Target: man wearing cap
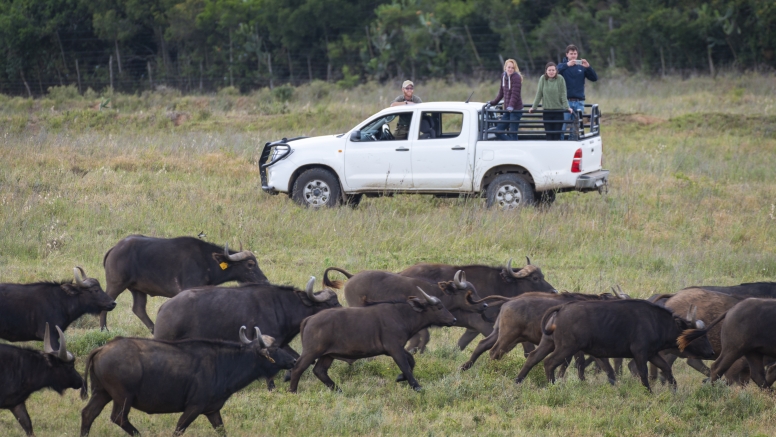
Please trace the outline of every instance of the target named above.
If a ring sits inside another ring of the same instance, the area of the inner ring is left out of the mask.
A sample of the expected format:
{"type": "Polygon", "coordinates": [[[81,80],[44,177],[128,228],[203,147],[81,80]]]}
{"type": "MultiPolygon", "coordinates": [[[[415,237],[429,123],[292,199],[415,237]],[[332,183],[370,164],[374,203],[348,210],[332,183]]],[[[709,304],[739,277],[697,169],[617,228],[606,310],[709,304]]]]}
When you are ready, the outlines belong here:
{"type": "Polygon", "coordinates": [[[413,95],[414,90],[414,86],[413,82],[409,80],[405,80],[402,85],[403,94],[399,96],[392,102],[391,106],[395,106],[413,104],[422,103],[422,100],[418,97],[413,95]]]}

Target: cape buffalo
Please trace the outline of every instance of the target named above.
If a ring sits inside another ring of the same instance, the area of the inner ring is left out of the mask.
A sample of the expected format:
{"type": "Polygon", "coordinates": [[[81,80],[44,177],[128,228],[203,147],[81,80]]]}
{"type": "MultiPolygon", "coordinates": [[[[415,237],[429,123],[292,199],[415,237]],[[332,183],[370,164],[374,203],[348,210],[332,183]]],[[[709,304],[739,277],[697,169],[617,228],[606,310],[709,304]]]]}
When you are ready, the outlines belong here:
{"type": "MultiPolygon", "coordinates": [[[[448,310],[460,313],[475,313],[477,317],[489,306],[486,302],[473,303],[473,299],[480,300],[476,289],[471,283],[467,282],[465,273],[460,270],[447,277],[445,281],[431,282],[425,278],[409,277],[394,273],[376,270],[366,270],[354,275],[342,269],[335,267],[325,269],[324,276],[324,285],[339,288],[343,285],[340,281],[331,281],[328,277],[329,271],[337,271],[349,278],[344,288],[345,299],[350,307],[364,306],[365,301],[376,301],[406,298],[416,293],[417,287],[428,287],[431,295],[437,297],[448,310]]],[[[426,344],[421,344],[417,347],[422,353],[426,344]]],[[[416,346],[411,344],[407,350],[415,350],[416,346]]]]}
{"type": "MultiPolygon", "coordinates": [[[[598,358],[633,358],[643,385],[650,390],[647,374],[647,362],[651,362],[660,368],[666,375],[668,382],[675,387],[676,382],[667,363],[657,354],[661,350],[678,347],[677,339],[684,331],[694,327],[688,321],[676,316],[669,310],[646,301],[629,299],[614,301],[585,301],[568,303],[548,309],[541,321],[543,335],[553,336],[555,349],[544,361],[545,373],[550,382],[555,382],[554,369],[580,351],[598,358]]],[[[706,359],[713,356],[713,350],[707,338],[701,338],[685,345],[685,351],[693,356],[706,359]]],[[[609,367],[606,371],[611,382],[615,379],[613,370],[609,367]]],[[[698,320],[697,327],[704,328],[703,322],[698,320]]]]}
{"type": "Polygon", "coordinates": [[[610,294],[594,295],[564,292],[557,294],[550,294],[543,292],[528,292],[506,301],[502,306],[493,331],[484,339],[480,341],[468,361],[461,366],[461,370],[467,370],[471,368],[481,354],[490,349],[490,359],[499,360],[519,343],[527,342],[538,345],[542,339],[542,334],[540,322],[546,310],[557,305],[569,302],[588,300],[604,300],[616,298],[610,294]]]}
{"type": "MultiPolygon", "coordinates": [[[[105,254],[103,262],[106,275],[106,293],[114,299],[127,288],[131,291],[133,299],[133,311],[153,333],[154,324],[146,313],[147,296],[173,297],[184,289],[209,285],[216,285],[231,281],[243,283],[260,283],[268,280],[259,267],[255,256],[249,251],[230,252],[227,245],[222,247],[191,237],[180,237],[169,239],[155,238],[138,235],[131,235],[121,240],[105,254]]],[[[100,316],[101,329],[107,329],[106,314],[104,311],[100,316]]]]}
{"type": "Polygon", "coordinates": [[[776,300],[772,299],[749,298],[742,301],[721,315],[705,329],[690,330],[682,335],[679,340],[679,349],[684,350],[697,339],[706,335],[721,322],[721,352],[711,367],[710,378],[712,382],[716,380],[727,371],[737,360],[744,357],[748,363],[752,380],[760,387],[767,388],[771,386],[776,378],[776,367],[771,366],[766,376],[764,365],[764,356],[776,356],[776,340],[773,335],[776,330],[776,300]]]}
{"type": "MultiPolygon", "coordinates": [[[[311,277],[306,286],[306,292],[292,287],[267,284],[250,284],[232,288],[210,287],[185,290],[163,304],[158,313],[154,338],[160,340],[175,340],[195,338],[217,340],[234,340],[240,325],[257,326],[265,333],[275,338],[275,344],[295,357],[300,356],[288,345],[299,332],[302,321],[307,317],[327,309],[341,306],[335,293],[329,289],[316,293],[312,292],[315,278],[311,277]]],[[[270,377],[267,382],[271,390],[275,385],[270,377]]]]}
{"type": "MultiPolygon", "coordinates": [[[[460,270],[465,272],[468,280],[478,291],[480,296],[485,297],[496,295],[508,297],[514,297],[526,292],[535,291],[557,292],[554,287],[545,280],[540,268],[532,264],[526,256],[527,265],[516,272],[512,268],[511,258],[505,267],[493,267],[481,265],[465,265],[459,266],[421,263],[410,267],[399,273],[404,276],[419,278],[434,282],[446,281],[460,270]]],[[[487,337],[492,331],[494,322],[498,314],[498,309],[494,308],[486,311],[483,315],[468,313],[456,310],[451,310],[457,319],[457,326],[462,326],[468,328],[458,341],[458,346],[462,350],[480,334],[487,337]]],[[[410,341],[411,345],[418,343],[423,347],[428,338],[428,332],[420,334],[422,338],[415,338],[410,341]]]]}
{"type": "Polygon", "coordinates": [[[418,287],[423,300],[413,296],[391,302],[374,302],[363,308],[336,308],[305,319],[301,328],[303,351],[291,374],[289,392],[296,392],[299,380],[303,372],[317,359],[313,372],[329,389],[335,389],[336,385],[330,378],[327,372],[335,358],[349,361],[381,355],[391,356],[401,371],[403,377],[397,380],[407,380],[410,386],[418,392],[421,388],[413,374],[415,363],[413,356],[403,348],[407,340],[421,329],[431,325],[452,326],[456,319],[444,306],[438,298],[430,296],[418,287]]]}
{"type": "Polygon", "coordinates": [[[73,322],[85,314],[96,314],[114,309],[117,303],[103,291],[97,279],[87,277],[81,266],[74,269],[74,281],[42,282],[27,284],[0,284],[0,338],[13,342],[42,340],[46,332],[54,338],[53,345],[58,348],[58,338],[55,331],[45,329],[47,322],[64,330],[73,322]]]}
{"type": "Polygon", "coordinates": [[[77,389],[82,388],[83,380],[74,367],[74,358],[66,349],[66,339],[58,326],[55,327],[59,335],[60,340],[58,350],[54,350],[51,345],[48,323],[44,331],[44,353],[29,349],[0,344],[0,409],[7,409],[11,411],[27,435],[33,435],[32,423],[26,408],[25,402],[32,393],[45,388],[50,388],[61,394],[68,388],[77,389]]]}
{"type": "Polygon", "coordinates": [[[745,297],[770,298],[776,298],[776,282],[758,282],[754,283],[744,283],[733,286],[703,286],[687,287],[690,288],[699,288],[720,293],[745,297]]]}
{"type": "Polygon", "coordinates": [[[93,422],[108,402],[114,401],[110,419],[130,435],[139,435],[139,431],[127,420],[132,408],[151,414],[183,412],[175,428],[175,435],[180,435],[200,414],[205,415],[216,430],[223,426],[220,410],[232,394],[240,390],[259,377],[271,377],[281,370],[292,368],[295,361],[293,357],[272,344],[272,338],[262,336],[257,326],[254,341],[247,340],[244,326],[239,329],[240,343],[205,340],[184,340],[172,342],[147,339],[117,337],[105,345],[92,351],[86,361],[86,380],[91,372],[92,396],[82,411],[81,436],[88,435],[93,422]]]}

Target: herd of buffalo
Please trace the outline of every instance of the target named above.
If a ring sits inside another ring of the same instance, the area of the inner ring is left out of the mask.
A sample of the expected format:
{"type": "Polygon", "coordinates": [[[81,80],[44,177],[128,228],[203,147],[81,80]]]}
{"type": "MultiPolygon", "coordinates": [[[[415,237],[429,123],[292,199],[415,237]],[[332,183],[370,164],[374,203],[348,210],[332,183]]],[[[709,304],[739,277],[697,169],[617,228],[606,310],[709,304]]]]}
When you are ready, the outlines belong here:
{"type": "Polygon", "coordinates": [[[467,328],[457,344],[462,350],[481,333],[483,337],[461,370],[470,369],[481,354],[490,349],[490,359],[499,359],[521,342],[528,359],[516,378],[518,384],[542,360],[548,381],[554,382],[556,367],[563,373],[573,360],[581,380],[588,365],[594,362],[614,384],[624,358],[633,358],[627,367],[649,389],[650,380],[659,379],[676,387],[671,365],[679,357],[713,381],[724,376],[729,383],[746,384],[750,379],[762,387],[770,387],[776,379],[776,336],[776,282],[760,282],[728,287],[704,286],[686,288],[674,294],[655,295],[646,300],[632,298],[612,287],[613,292],[596,295],[557,291],[531,263],[514,270],[511,259],[506,266],[418,264],[397,273],[372,270],[352,274],[334,266],[323,272],[323,291],[314,291],[315,277],[311,277],[304,290],[270,284],[250,250],[235,251],[191,237],[164,239],[133,235],[120,241],[104,255],[106,289],[76,266],[73,281],[0,284],[0,339],[12,342],[43,340],[43,352],[0,343],[0,408],[10,410],[28,435],[34,434],[24,401],[34,392],[49,387],[60,393],[69,388],[80,389],[85,400],[91,382],[91,397],[82,411],[81,435],[87,435],[95,419],[112,400],[111,420],[131,435],[140,434],[127,418],[132,407],[150,414],[182,413],[174,433],[181,434],[200,415],[205,415],[214,428],[224,431],[220,410],[231,395],[262,377],[273,390],[275,374],[285,369],[290,391],[296,393],[301,375],[312,365],[315,376],[332,390],[337,386],[327,373],[335,359],[348,362],[380,355],[390,355],[401,371],[396,380],[405,381],[416,391],[422,388],[413,375],[416,354],[425,351],[431,326],[455,326],[467,328]],[[116,307],[115,298],[127,288],[133,296],[133,311],[153,334],[153,339],[117,337],[88,354],[84,378],[77,372],[63,331],[83,314],[99,314],[101,329],[107,329],[107,313],[116,307]],[[161,307],[154,325],[146,311],[147,296],[170,297],[161,307]],[[301,355],[288,346],[298,333],[302,339],[301,355]],[[343,288],[348,307],[342,307],[333,289],[343,288]],[[329,279],[333,271],[345,276],[346,282],[329,279]],[[217,287],[230,280],[241,284],[236,287],[217,287]],[[715,359],[710,369],[702,361],[715,359]]]}

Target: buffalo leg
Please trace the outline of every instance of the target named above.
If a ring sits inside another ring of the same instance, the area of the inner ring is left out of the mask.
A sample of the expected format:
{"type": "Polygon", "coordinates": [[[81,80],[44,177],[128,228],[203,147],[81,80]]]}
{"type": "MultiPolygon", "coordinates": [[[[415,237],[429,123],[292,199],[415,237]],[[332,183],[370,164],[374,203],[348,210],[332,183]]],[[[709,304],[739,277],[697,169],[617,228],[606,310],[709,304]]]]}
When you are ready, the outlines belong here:
{"type": "Polygon", "coordinates": [[[776,365],[771,365],[768,369],[766,375],[766,388],[772,386],[776,380],[776,365]]]}
{"type": "Polygon", "coordinates": [[[663,359],[663,357],[659,354],[657,354],[650,358],[649,362],[659,368],[665,377],[667,382],[671,385],[672,390],[676,390],[677,385],[676,381],[673,376],[672,371],[671,365],[663,359]]]}
{"type": "Polygon", "coordinates": [[[529,354],[534,350],[536,346],[532,343],[528,342],[524,342],[520,343],[522,344],[524,352],[524,357],[528,357],[529,354]]]}
{"type": "MultiPolygon", "coordinates": [[[[415,362],[415,360],[411,353],[407,352],[406,355],[408,361],[413,372],[414,372],[415,362]]],[[[405,375],[401,372],[396,378],[395,382],[399,382],[406,381],[405,375]]]]}
{"type": "Polygon", "coordinates": [[[127,433],[132,436],[134,436],[141,433],[128,421],[128,416],[131,409],[132,400],[130,396],[127,396],[126,398],[119,400],[114,399],[112,412],[111,413],[111,421],[119,426],[127,433]]]}
{"type": "Polygon", "coordinates": [[[515,380],[516,383],[521,383],[525,378],[533,367],[541,361],[555,349],[555,345],[552,337],[544,336],[535,350],[530,353],[524,365],[518,374],[515,380]]]}
{"type": "Polygon", "coordinates": [[[751,352],[745,355],[747,361],[749,365],[751,379],[761,388],[767,388],[765,370],[763,360],[763,355],[755,352],[751,352]]]}
{"type": "Polygon", "coordinates": [[[724,375],[726,380],[728,384],[737,384],[742,386],[746,385],[749,381],[750,377],[750,369],[748,362],[746,358],[740,358],[726,371],[724,375]]]}
{"type": "Polygon", "coordinates": [[[476,330],[472,329],[467,329],[463,335],[459,339],[457,343],[460,350],[465,350],[468,345],[481,333],[476,330]]]}
{"type": "MultiPolygon", "coordinates": [[[[287,344],[281,347],[282,349],[291,355],[296,359],[298,359],[300,355],[287,344]]],[[[275,387],[274,378],[268,378],[267,381],[267,387],[268,391],[272,391],[275,387]]],[[[287,370],[284,375],[283,381],[286,382],[290,381],[291,375],[291,371],[287,370]]]]}
{"type": "MultiPolygon", "coordinates": [[[[120,294],[126,289],[126,283],[120,283],[108,282],[106,285],[105,292],[115,301],[120,294]]],[[[101,330],[107,330],[107,311],[102,311],[99,316],[100,322],[100,326],[101,330]]]]}
{"type": "Polygon", "coordinates": [[[27,411],[25,403],[21,403],[10,409],[12,413],[19,423],[24,431],[28,436],[34,435],[31,420],[27,411]]]}
{"type": "MultiPolygon", "coordinates": [[[[596,363],[598,364],[599,368],[605,372],[607,376],[608,382],[613,386],[616,382],[616,378],[617,374],[615,368],[612,368],[608,358],[601,359],[595,358],[596,363]]],[[[620,358],[620,367],[622,362],[620,358]]],[[[617,361],[615,358],[615,364],[617,361]]]]}
{"type": "MultiPolygon", "coordinates": [[[[470,359],[459,368],[464,371],[470,369],[482,353],[488,350],[491,350],[497,342],[499,336],[499,332],[496,328],[491,334],[479,342],[474,351],[470,357],[470,359]]],[[[499,355],[498,358],[493,358],[496,359],[502,358],[499,355]]]]}
{"type": "Polygon", "coordinates": [[[301,376],[314,361],[316,360],[316,356],[312,355],[304,355],[304,351],[303,353],[297,361],[293,369],[292,368],[290,383],[289,388],[289,392],[296,393],[298,385],[299,380],[301,376]]]}
{"type": "Polygon", "coordinates": [[[417,333],[409,340],[407,345],[406,350],[412,353],[424,353],[426,349],[426,345],[430,342],[430,332],[427,328],[423,329],[417,333]]]}
{"type": "Polygon", "coordinates": [[[708,377],[710,373],[710,369],[704,364],[702,360],[695,358],[688,358],[686,361],[688,365],[699,372],[708,377]]]}
{"type": "Polygon", "coordinates": [[[641,380],[642,384],[646,387],[649,392],[651,392],[651,390],[648,378],[648,360],[640,354],[635,354],[633,359],[638,375],[641,380]]]}
{"type": "Polygon", "coordinates": [[[179,419],[174,432],[172,436],[178,436],[182,435],[194,420],[203,412],[198,408],[188,407],[183,413],[179,419]]]}
{"type": "Polygon", "coordinates": [[[82,418],[81,429],[81,436],[87,436],[94,421],[99,415],[106,405],[112,400],[109,394],[103,390],[98,389],[93,391],[93,393],[88,403],[83,409],[81,413],[82,418]]]}
{"type": "Polygon", "coordinates": [[[555,370],[557,367],[571,359],[578,351],[556,348],[544,361],[544,365],[546,377],[549,382],[555,384],[555,370]]]}
{"type": "Polygon", "coordinates": [[[737,350],[725,350],[723,345],[723,349],[719,356],[712,365],[710,375],[710,382],[716,381],[720,376],[725,374],[730,367],[740,358],[744,355],[743,351],[737,350]]]}
{"type": "Polygon", "coordinates": [[[205,415],[211,424],[214,429],[222,436],[226,435],[222,417],[219,410],[205,415]]]}
{"type": "Polygon", "coordinates": [[[133,299],[133,305],[132,309],[133,311],[147,327],[153,334],[154,328],[154,324],[149,317],[146,311],[147,301],[147,295],[144,293],[135,291],[130,289],[133,299]]]}
{"type": "MultiPolygon", "coordinates": [[[[473,356],[471,357],[476,359],[475,355],[480,348],[480,345],[486,344],[486,346],[490,343],[489,339],[493,338],[492,345],[487,349],[490,349],[490,358],[493,360],[498,360],[515,348],[522,339],[522,334],[519,330],[509,329],[502,331],[499,329],[494,329],[489,336],[482,340],[475,350],[473,356]]],[[[486,350],[484,349],[479,353],[483,353],[486,350]]],[[[470,359],[473,363],[474,361],[470,359]]]]}
{"type": "Polygon", "coordinates": [[[388,351],[388,353],[393,359],[401,371],[411,387],[416,391],[420,391],[421,387],[415,378],[412,371],[412,367],[408,358],[409,354],[402,348],[397,351],[388,351]]]}
{"type": "Polygon", "coordinates": [[[334,360],[331,356],[324,356],[318,359],[313,369],[314,375],[331,390],[336,390],[336,385],[334,381],[330,378],[328,374],[328,370],[332,364],[334,360]]]}

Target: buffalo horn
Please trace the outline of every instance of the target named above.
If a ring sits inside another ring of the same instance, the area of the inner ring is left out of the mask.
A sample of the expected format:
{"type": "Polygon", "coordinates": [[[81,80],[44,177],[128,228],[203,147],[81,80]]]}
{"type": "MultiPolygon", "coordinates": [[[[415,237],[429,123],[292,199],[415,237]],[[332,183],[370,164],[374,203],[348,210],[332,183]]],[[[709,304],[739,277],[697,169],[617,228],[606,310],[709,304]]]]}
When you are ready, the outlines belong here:
{"type": "Polygon", "coordinates": [[[43,344],[43,348],[45,353],[50,354],[54,354],[53,348],[52,348],[50,340],[49,325],[50,324],[46,323],[45,328],[43,344]]]}
{"type": "Polygon", "coordinates": [[[248,258],[251,254],[249,251],[242,251],[242,250],[239,252],[234,254],[230,254],[229,251],[228,247],[228,243],[226,243],[225,246],[224,250],[224,254],[230,261],[235,262],[241,261],[248,258]]]}
{"type": "Polygon", "coordinates": [[[438,298],[428,295],[423,289],[418,286],[418,290],[419,290],[426,301],[431,304],[437,304],[441,302],[438,298]]]}
{"type": "Polygon", "coordinates": [[[706,328],[705,323],[701,320],[697,320],[695,324],[696,328],[702,330],[706,328]]]}
{"type": "MultiPolygon", "coordinates": [[[[507,270],[512,277],[520,279],[526,277],[529,273],[525,268],[518,271],[519,272],[514,272],[511,266],[512,260],[512,258],[510,258],[507,265],[507,270]]],[[[526,257],[529,262],[528,266],[529,264],[530,266],[530,260],[526,257]]]]}
{"type": "Polygon", "coordinates": [[[527,264],[525,265],[531,265],[531,262],[529,257],[527,255],[526,258],[527,264]]]}
{"type": "Polygon", "coordinates": [[[246,337],[245,332],[247,328],[245,326],[241,326],[240,330],[239,331],[239,336],[241,343],[245,344],[249,344],[252,342],[246,337]]]}
{"type": "MultiPolygon", "coordinates": [[[[78,286],[84,286],[83,279],[82,277],[79,277],[79,268],[82,273],[84,271],[78,266],[73,269],[75,281],[78,286]]],[[[85,277],[85,273],[83,276],[85,277]]]]}
{"type": "Polygon", "coordinates": [[[619,291],[619,297],[622,299],[628,299],[627,295],[626,295],[623,293],[621,288],[619,284],[617,284],[617,287],[619,291]]]}
{"type": "Polygon", "coordinates": [[[455,275],[454,277],[454,281],[456,288],[461,289],[466,289],[467,287],[465,272],[461,271],[463,270],[458,270],[455,275]],[[463,278],[462,280],[460,279],[463,278]]]}
{"type": "Polygon", "coordinates": [[[256,341],[258,341],[261,348],[265,349],[268,347],[265,343],[263,338],[262,337],[261,332],[258,326],[255,326],[256,341]]]}
{"type": "Polygon", "coordinates": [[[306,293],[309,299],[314,302],[323,303],[328,299],[324,296],[316,296],[314,293],[313,288],[316,278],[313,276],[311,276],[306,286],[306,293]]]}
{"type": "Polygon", "coordinates": [[[63,361],[68,362],[73,361],[74,357],[67,351],[66,346],[66,340],[63,331],[58,327],[60,326],[55,326],[56,329],[59,335],[59,350],[57,354],[58,358],[63,361]]]}

